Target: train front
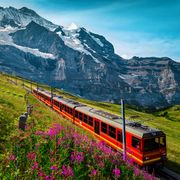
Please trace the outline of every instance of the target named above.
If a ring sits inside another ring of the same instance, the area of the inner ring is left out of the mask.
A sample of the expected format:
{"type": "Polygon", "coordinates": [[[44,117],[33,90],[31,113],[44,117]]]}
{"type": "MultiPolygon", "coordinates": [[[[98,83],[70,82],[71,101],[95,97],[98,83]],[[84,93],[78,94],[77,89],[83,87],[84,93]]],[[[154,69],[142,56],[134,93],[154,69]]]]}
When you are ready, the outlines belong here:
{"type": "Polygon", "coordinates": [[[166,142],[166,138],[165,134],[161,131],[158,131],[150,133],[144,135],[142,144],[143,154],[143,164],[144,166],[155,165],[163,165],[167,158],[166,142]]]}

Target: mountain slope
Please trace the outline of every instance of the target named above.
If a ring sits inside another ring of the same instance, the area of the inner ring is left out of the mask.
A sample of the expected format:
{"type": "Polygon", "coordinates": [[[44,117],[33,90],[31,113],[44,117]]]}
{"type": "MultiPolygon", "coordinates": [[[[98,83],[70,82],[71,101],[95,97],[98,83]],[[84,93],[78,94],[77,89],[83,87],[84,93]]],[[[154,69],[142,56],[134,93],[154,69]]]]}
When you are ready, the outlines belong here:
{"type": "Polygon", "coordinates": [[[134,57],[130,60],[126,60],[115,54],[113,45],[102,36],[91,32],[82,27],[78,27],[73,24],[69,27],[58,26],[48,21],[41,17],[35,12],[27,8],[17,9],[10,7],[8,8],[0,8],[0,62],[1,64],[0,69],[9,73],[13,72],[24,77],[33,79],[34,81],[43,82],[57,87],[66,89],[68,91],[90,99],[103,101],[120,102],[121,97],[125,98],[127,103],[149,109],[160,109],[171,105],[180,103],[180,64],[168,58],[157,58],[153,57],[147,58],[142,58],[134,57]]]}

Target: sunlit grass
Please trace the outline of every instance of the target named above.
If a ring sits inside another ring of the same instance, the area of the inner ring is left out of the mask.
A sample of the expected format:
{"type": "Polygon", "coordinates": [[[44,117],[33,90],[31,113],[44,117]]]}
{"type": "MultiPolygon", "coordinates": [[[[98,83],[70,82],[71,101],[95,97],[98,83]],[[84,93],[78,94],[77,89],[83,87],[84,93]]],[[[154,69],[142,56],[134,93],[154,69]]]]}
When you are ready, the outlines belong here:
{"type": "MultiPolygon", "coordinates": [[[[148,113],[142,112],[126,107],[126,118],[131,120],[138,121],[142,122],[142,123],[159,129],[165,132],[167,137],[168,159],[167,166],[170,168],[175,170],[180,173],[180,168],[179,170],[180,162],[180,105],[179,105],[154,113],[148,113]]],[[[12,114],[18,121],[18,116],[25,111],[25,103],[23,97],[25,93],[25,90],[11,83],[8,83],[5,77],[1,77],[0,85],[0,110],[7,113],[12,114]],[[16,109],[10,108],[12,104],[16,109]]],[[[33,118],[35,122],[39,128],[46,128],[54,122],[59,122],[63,124],[72,125],[67,121],[62,118],[54,112],[50,110],[47,110],[47,107],[37,101],[34,97],[30,96],[30,102],[35,106],[33,118]],[[43,124],[41,119],[43,119],[43,124]]],[[[69,93],[63,92],[65,91],[55,89],[55,93],[58,93],[63,96],[69,98],[79,101],[90,106],[110,112],[120,115],[121,110],[120,105],[111,103],[91,101],[78,97],[74,96],[69,93]]],[[[24,85],[31,87],[30,83],[24,80],[24,85]]],[[[85,131],[77,127],[76,128],[80,131],[87,134],[89,134],[85,131]]],[[[22,80],[18,78],[17,83],[22,85],[22,80]]],[[[49,86],[43,85],[42,87],[46,89],[50,90],[49,86]]],[[[38,87],[37,85],[33,83],[32,88],[38,87]]]]}

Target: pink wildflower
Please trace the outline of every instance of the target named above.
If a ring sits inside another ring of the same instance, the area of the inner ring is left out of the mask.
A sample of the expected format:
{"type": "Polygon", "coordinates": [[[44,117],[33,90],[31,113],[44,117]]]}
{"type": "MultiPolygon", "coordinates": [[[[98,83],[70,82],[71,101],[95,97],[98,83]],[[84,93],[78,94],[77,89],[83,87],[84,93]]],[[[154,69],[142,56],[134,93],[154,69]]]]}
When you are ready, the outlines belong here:
{"type": "Polygon", "coordinates": [[[114,170],[113,168],[113,173],[115,176],[115,177],[119,178],[120,176],[120,169],[116,168],[114,170]]]}
{"type": "Polygon", "coordinates": [[[38,142],[35,146],[36,148],[37,151],[40,145],[38,142]]]}
{"type": "Polygon", "coordinates": [[[38,171],[38,176],[40,177],[44,177],[45,176],[44,172],[43,172],[39,170],[38,171]]]}
{"type": "Polygon", "coordinates": [[[50,167],[51,170],[57,171],[58,169],[58,167],[53,165],[53,166],[50,167]]]}
{"type": "Polygon", "coordinates": [[[44,132],[42,131],[36,131],[35,134],[38,135],[44,135],[44,132]]]}
{"type": "Polygon", "coordinates": [[[97,172],[97,170],[95,169],[93,169],[90,174],[92,176],[96,176],[97,172]]]}
{"type": "Polygon", "coordinates": [[[70,159],[71,157],[71,161],[76,161],[74,162],[81,163],[84,159],[84,153],[82,152],[74,152],[72,153],[70,159]]]}
{"type": "Polygon", "coordinates": [[[9,155],[9,160],[11,161],[15,161],[16,160],[16,156],[14,154],[10,154],[12,155],[9,155]]]}
{"type": "Polygon", "coordinates": [[[66,178],[70,176],[71,177],[75,176],[74,175],[72,168],[69,166],[67,166],[67,167],[63,165],[62,168],[62,173],[61,174],[66,178]]]}
{"type": "Polygon", "coordinates": [[[38,167],[38,163],[36,162],[35,161],[32,167],[32,170],[36,170],[38,167]]]}
{"type": "Polygon", "coordinates": [[[27,154],[27,158],[30,160],[34,160],[36,157],[36,153],[34,152],[30,152],[27,154]]]}

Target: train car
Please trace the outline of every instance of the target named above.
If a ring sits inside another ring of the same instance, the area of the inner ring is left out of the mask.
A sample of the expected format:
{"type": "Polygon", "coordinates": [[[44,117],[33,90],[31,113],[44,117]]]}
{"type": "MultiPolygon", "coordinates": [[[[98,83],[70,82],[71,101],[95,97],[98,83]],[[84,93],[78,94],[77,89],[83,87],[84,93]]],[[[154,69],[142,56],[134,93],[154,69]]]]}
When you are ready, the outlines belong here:
{"type": "MultiPolygon", "coordinates": [[[[122,121],[121,117],[90,107],[80,103],[73,100],[67,99],[60,96],[54,96],[51,99],[51,93],[43,90],[38,90],[34,89],[33,94],[39,99],[55,110],[64,117],[70,120],[75,124],[83,128],[93,134],[97,138],[105,142],[110,146],[118,151],[122,151],[123,146],[122,141],[122,121]]],[[[157,129],[151,128],[147,126],[144,126],[139,123],[126,120],[126,144],[127,156],[133,159],[135,163],[141,166],[147,166],[159,163],[163,163],[166,158],[166,138],[165,134],[161,131],[157,129]]]]}

